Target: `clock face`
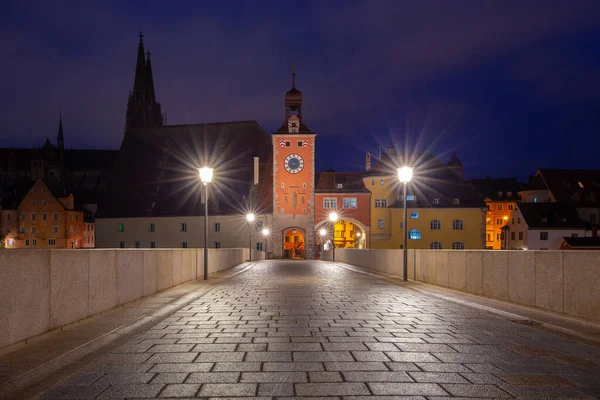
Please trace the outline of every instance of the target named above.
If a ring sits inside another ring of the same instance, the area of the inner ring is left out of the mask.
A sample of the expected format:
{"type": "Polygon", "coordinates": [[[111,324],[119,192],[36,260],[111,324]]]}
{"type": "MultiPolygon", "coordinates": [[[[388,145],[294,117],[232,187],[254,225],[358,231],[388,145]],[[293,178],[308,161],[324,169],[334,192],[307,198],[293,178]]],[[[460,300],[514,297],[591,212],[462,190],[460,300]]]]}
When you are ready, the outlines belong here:
{"type": "Polygon", "coordinates": [[[285,158],[284,162],[284,166],[286,170],[290,173],[294,174],[298,173],[303,170],[304,165],[304,161],[302,157],[300,155],[296,154],[290,154],[285,158]]]}

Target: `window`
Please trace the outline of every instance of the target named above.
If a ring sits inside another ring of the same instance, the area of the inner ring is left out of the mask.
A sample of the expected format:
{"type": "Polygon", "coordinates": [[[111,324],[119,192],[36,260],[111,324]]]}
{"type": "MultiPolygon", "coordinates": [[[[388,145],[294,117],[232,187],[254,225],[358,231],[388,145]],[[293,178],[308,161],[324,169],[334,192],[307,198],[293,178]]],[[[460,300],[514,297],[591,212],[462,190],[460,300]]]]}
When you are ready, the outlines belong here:
{"type": "Polygon", "coordinates": [[[508,191],[510,192],[507,192],[507,197],[512,197],[512,192],[508,191]]]}
{"type": "Polygon", "coordinates": [[[120,241],[119,243],[119,247],[121,248],[125,248],[125,243],[124,241],[120,241]]]}
{"type": "Polygon", "coordinates": [[[69,232],[72,233],[73,233],[73,226],[69,226],[69,232]]]}
{"type": "Polygon", "coordinates": [[[59,231],[59,227],[57,226],[53,226],[53,233],[58,233],[59,231]]]}
{"type": "Polygon", "coordinates": [[[374,204],[375,208],[381,208],[381,199],[375,199],[374,202],[375,206],[374,204]]]}
{"type": "Polygon", "coordinates": [[[577,238],[578,237],[578,233],[571,233],[571,237],[577,238]]]}
{"type": "Polygon", "coordinates": [[[31,220],[36,220],[36,213],[31,213],[31,220]]]}
{"type": "Polygon", "coordinates": [[[498,204],[497,206],[497,210],[500,211],[504,210],[503,209],[503,205],[502,204],[498,204]]]}
{"type": "Polygon", "coordinates": [[[538,202],[538,198],[536,197],[534,197],[533,202],[536,203],[538,202]]]}
{"type": "Polygon", "coordinates": [[[180,231],[182,232],[186,232],[187,230],[187,223],[181,223],[180,226],[180,231]]]}
{"type": "Polygon", "coordinates": [[[152,241],[150,243],[150,248],[156,248],[156,242],[152,241]]]}
{"type": "Polygon", "coordinates": [[[182,248],[188,248],[188,242],[184,241],[183,243],[182,241],[182,248]]]}
{"type": "Polygon", "coordinates": [[[420,230],[414,229],[408,231],[408,235],[409,239],[414,240],[420,240],[421,238],[421,234],[420,230]]]}
{"type": "Polygon", "coordinates": [[[597,215],[595,213],[591,213],[590,216],[590,222],[595,223],[596,223],[597,215]]]}
{"type": "Polygon", "coordinates": [[[44,200],[42,204],[45,206],[47,205],[47,202],[44,200]]]}
{"type": "Polygon", "coordinates": [[[78,225],[76,228],[76,233],[80,233],[80,228],[78,225]]]}
{"type": "Polygon", "coordinates": [[[375,184],[375,180],[372,180],[372,186],[376,185],[375,184]]]}
{"type": "Polygon", "coordinates": [[[496,240],[499,241],[501,240],[501,236],[503,235],[500,234],[496,234],[496,240]]]}
{"type": "Polygon", "coordinates": [[[11,220],[11,213],[7,213],[7,220],[11,220]]]}
{"type": "Polygon", "coordinates": [[[432,220],[430,223],[430,229],[433,230],[440,230],[441,228],[441,221],[439,220],[432,220]]]}
{"type": "Polygon", "coordinates": [[[297,141],[297,147],[302,147],[302,143],[303,145],[302,141],[297,141]]]}
{"type": "Polygon", "coordinates": [[[514,205],[510,204],[507,206],[509,211],[512,211],[514,209],[514,205]]]}
{"type": "Polygon", "coordinates": [[[560,220],[561,223],[566,223],[566,218],[565,217],[561,217],[560,220]]]}
{"type": "Polygon", "coordinates": [[[343,188],[343,184],[339,183],[337,185],[336,183],[336,187],[337,189],[341,189],[343,188]]]}
{"type": "Polygon", "coordinates": [[[54,220],[58,220],[59,219],[59,215],[58,213],[54,213],[53,218],[54,220]]]}
{"type": "Polygon", "coordinates": [[[546,217],[542,217],[541,220],[542,223],[546,223],[547,222],[547,218],[546,217]]]}
{"type": "Polygon", "coordinates": [[[25,245],[28,246],[30,245],[30,239],[25,239],[25,245]]]}
{"type": "Polygon", "coordinates": [[[219,242],[215,242],[215,248],[221,248],[221,243],[219,242]]]}
{"type": "Polygon", "coordinates": [[[303,183],[303,188],[306,189],[307,188],[307,184],[305,183],[303,183]]]}
{"type": "Polygon", "coordinates": [[[381,199],[381,207],[383,208],[387,208],[387,199],[381,199]]]}
{"type": "Polygon", "coordinates": [[[353,209],[357,207],[357,199],[355,198],[344,198],[343,201],[343,208],[351,208],[353,209]]]}
{"type": "Polygon", "coordinates": [[[518,240],[523,240],[523,232],[519,232],[518,238],[520,239],[518,240]]]}
{"type": "Polygon", "coordinates": [[[513,217],[511,221],[511,224],[514,225],[515,223],[515,218],[513,217]]]}
{"type": "Polygon", "coordinates": [[[32,226],[31,229],[31,233],[36,233],[36,226],[32,226]]]}
{"type": "Polygon", "coordinates": [[[291,147],[291,141],[286,141],[285,143],[285,147],[291,147]]]}
{"type": "Polygon", "coordinates": [[[294,236],[294,243],[299,243],[300,241],[300,236],[294,236]]]}
{"type": "Polygon", "coordinates": [[[521,220],[521,218],[519,217],[517,217],[517,224],[520,224],[521,220]]]}
{"type": "Polygon", "coordinates": [[[135,243],[135,248],[140,248],[140,243],[141,242],[137,241],[135,243]]]}
{"type": "Polygon", "coordinates": [[[415,201],[415,196],[413,195],[407,195],[406,198],[407,201],[415,201]]]}
{"type": "Polygon", "coordinates": [[[501,198],[503,197],[503,192],[501,191],[498,192],[498,197],[501,198]]]}
{"type": "Polygon", "coordinates": [[[20,226],[19,232],[21,233],[25,233],[26,229],[26,227],[24,226],[20,226]]]}
{"type": "Polygon", "coordinates": [[[502,225],[503,223],[501,218],[497,218],[499,219],[496,219],[496,224],[498,225],[502,225]]]}
{"type": "Polygon", "coordinates": [[[262,251],[263,249],[263,243],[261,242],[257,242],[256,245],[256,250],[258,251],[262,251]]]}
{"type": "Polygon", "coordinates": [[[21,218],[19,219],[24,220],[25,220],[25,213],[21,213],[21,218]]]}
{"type": "Polygon", "coordinates": [[[75,217],[75,218],[78,222],[79,218],[79,214],[76,214],[75,217]]]}
{"type": "Polygon", "coordinates": [[[282,189],[285,188],[285,184],[283,183],[281,183],[281,187],[282,189]]]}
{"type": "Polygon", "coordinates": [[[37,246],[37,238],[33,238],[32,240],[32,244],[33,246],[37,246]]]}
{"type": "Polygon", "coordinates": [[[47,220],[47,213],[43,212],[45,213],[42,213],[42,220],[45,220],[43,221],[47,220]]]}
{"type": "Polygon", "coordinates": [[[486,241],[491,241],[491,237],[492,235],[491,234],[487,234],[487,238],[486,241]]]}
{"type": "Polygon", "coordinates": [[[462,220],[454,220],[453,223],[453,230],[462,230],[464,229],[464,225],[462,220]]]}
{"type": "Polygon", "coordinates": [[[73,220],[73,214],[71,213],[69,213],[69,220],[73,220]]]}
{"type": "Polygon", "coordinates": [[[441,242],[434,241],[436,242],[430,242],[430,249],[442,249],[443,247],[441,242]]]}
{"type": "Polygon", "coordinates": [[[511,232],[511,240],[515,240],[515,232],[511,232]]]}
{"type": "Polygon", "coordinates": [[[118,226],[118,232],[124,232],[124,225],[123,223],[119,223],[118,226]]]}
{"type": "Polygon", "coordinates": [[[337,209],[337,198],[324,198],[323,201],[323,207],[326,209],[337,209]]]}
{"type": "Polygon", "coordinates": [[[419,216],[418,212],[411,212],[410,217],[412,219],[418,219],[419,217],[419,216]]]}
{"type": "Polygon", "coordinates": [[[548,239],[548,232],[540,232],[540,240],[542,240],[547,241],[548,239]]]}
{"type": "Polygon", "coordinates": [[[8,243],[7,241],[8,246],[14,246],[14,239],[8,239],[8,243]]]}
{"type": "Polygon", "coordinates": [[[378,228],[380,229],[384,229],[384,220],[382,219],[378,219],[378,228]]]}
{"type": "Polygon", "coordinates": [[[150,223],[149,226],[149,232],[155,232],[155,223],[150,223]]]}
{"type": "Polygon", "coordinates": [[[453,204],[457,205],[461,203],[460,202],[459,198],[454,198],[453,200],[453,204]]]}
{"type": "Polygon", "coordinates": [[[56,239],[52,238],[49,238],[48,241],[48,246],[55,246],[56,244],[56,239]]]}
{"type": "Polygon", "coordinates": [[[214,226],[214,231],[219,232],[220,230],[220,223],[215,223],[214,226]]]}
{"type": "Polygon", "coordinates": [[[34,199],[31,203],[32,206],[35,206],[36,205],[36,201],[34,199]]]}
{"type": "Polygon", "coordinates": [[[461,250],[465,248],[464,242],[453,242],[452,245],[452,249],[454,250],[461,249],[461,250]]]}
{"type": "Polygon", "coordinates": [[[380,181],[381,186],[382,185],[384,185],[384,181],[382,178],[380,181]]]}
{"type": "Polygon", "coordinates": [[[10,233],[11,231],[11,227],[9,224],[7,227],[7,233],[10,233]]]}
{"type": "Polygon", "coordinates": [[[284,242],[285,241],[287,243],[291,242],[290,241],[290,237],[289,236],[285,236],[284,242]]]}
{"type": "Polygon", "coordinates": [[[439,204],[439,198],[434,198],[433,200],[433,204],[439,204]]]}

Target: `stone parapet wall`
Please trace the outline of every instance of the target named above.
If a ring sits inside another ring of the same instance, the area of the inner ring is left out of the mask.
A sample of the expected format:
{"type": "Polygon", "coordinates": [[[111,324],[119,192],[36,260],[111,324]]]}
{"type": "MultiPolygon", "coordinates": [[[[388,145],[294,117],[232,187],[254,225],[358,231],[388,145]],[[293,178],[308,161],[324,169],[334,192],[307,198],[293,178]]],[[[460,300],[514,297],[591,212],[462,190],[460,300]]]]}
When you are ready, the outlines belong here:
{"type": "MultiPolygon", "coordinates": [[[[71,250],[0,250],[0,348],[13,344],[108,310],[115,307],[189,281],[203,278],[204,249],[107,249],[71,250]]],[[[209,249],[208,269],[210,273],[230,268],[248,260],[248,249],[234,248],[230,249],[209,249]]],[[[264,259],[264,252],[252,250],[252,259],[264,259]]]]}
{"type": "MultiPolygon", "coordinates": [[[[520,251],[502,250],[498,251],[482,250],[412,250],[408,249],[408,278],[447,288],[464,292],[512,302],[600,323],[600,251],[520,251]]],[[[403,259],[402,250],[375,250],[335,249],[335,260],[378,272],[399,276],[403,276],[403,259]]],[[[331,260],[331,250],[321,254],[322,260],[331,260]]]]}

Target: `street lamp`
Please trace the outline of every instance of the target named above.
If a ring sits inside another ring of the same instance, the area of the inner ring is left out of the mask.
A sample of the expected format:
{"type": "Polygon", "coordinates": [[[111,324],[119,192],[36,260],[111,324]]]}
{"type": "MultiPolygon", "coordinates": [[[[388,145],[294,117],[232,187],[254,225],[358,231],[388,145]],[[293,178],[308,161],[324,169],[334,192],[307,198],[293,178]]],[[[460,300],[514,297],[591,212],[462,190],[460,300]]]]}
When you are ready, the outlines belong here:
{"type": "Polygon", "coordinates": [[[329,215],[329,220],[331,223],[332,229],[332,261],[335,261],[335,231],[334,226],[335,222],[339,219],[339,215],[335,212],[331,212],[329,215]]]}
{"type": "Polygon", "coordinates": [[[268,253],[267,249],[268,245],[268,237],[270,234],[270,230],[267,228],[263,228],[262,230],[262,234],[264,238],[265,242],[265,248],[264,246],[265,252],[265,259],[269,258],[268,257],[268,253]]]}
{"type": "Polygon", "coordinates": [[[249,232],[249,260],[247,261],[251,261],[252,238],[252,223],[255,219],[255,215],[252,213],[248,213],[246,216],[247,222],[248,220],[249,232]]]}
{"type": "Polygon", "coordinates": [[[404,229],[403,252],[403,273],[404,281],[407,281],[407,240],[408,236],[407,215],[407,185],[412,178],[413,174],[413,168],[408,166],[404,166],[397,169],[398,177],[400,181],[403,185],[403,197],[404,219],[404,229]]]}
{"type": "Polygon", "coordinates": [[[205,200],[204,198],[205,206],[205,224],[204,247],[204,280],[207,280],[208,272],[208,250],[207,246],[208,230],[208,184],[212,181],[214,169],[209,167],[205,167],[201,168],[198,168],[199,172],[200,178],[205,187],[205,200]]]}

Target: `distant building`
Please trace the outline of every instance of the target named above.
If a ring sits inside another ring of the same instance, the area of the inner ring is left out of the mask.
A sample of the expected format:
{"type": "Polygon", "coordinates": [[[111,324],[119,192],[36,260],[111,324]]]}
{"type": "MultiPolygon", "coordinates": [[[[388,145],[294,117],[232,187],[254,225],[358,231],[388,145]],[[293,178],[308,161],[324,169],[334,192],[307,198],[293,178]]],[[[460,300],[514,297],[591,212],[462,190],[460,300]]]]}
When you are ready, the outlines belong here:
{"type": "Polygon", "coordinates": [[[596,236],[590,237],[563,237],[559,244],[559,250],[600,250],[600,237],[596,236]]]}
{"type": "Polygon", "coordinates": [[[581,220],[574,207],[567,204],[553,203],[529,203],[519,202],[509,218],[509,223],[503,228],[504,238],[502,248],[512,250],[558,250],[563,237],[591,237],[597,225],[581,220]]]}
{"type": "Polygon", "coordinates": [[[403,160],[400,153],[391,148],[372,164],[370,170],[363,178],[365,188],[371,192],[370,231],[370,249],[396,249],[402,247],[404,226],[402,185],[398,179],[396,168],[401,165],[407,164],[414,167],[414,177],[408,185],[407,197],[408,219],[408,248],[417,249],[482,249],[485,245],[485,205],[482,197],[471,184],[465,182],[455,168],[459,163],[453,162],[454,167],[443,164],[429,153],[411,154],[409,160],[403,160]]]}
{"type": "MultiPolygon", "coordinates": [[[[332,236],[337,248],[368,248],[370,237],[370,191],[365,188],[362,173],[358,172],[322,172],[316,174],[315,211],[316,220],[320,222],[314,227],[318,234],[321,228],[327,231],[327,239],[331,240],[332,236]],[[333,211],[339,215],[339,220],[334,223],[332,231],[329,215],[333,211]]],[[[320,244],[325,243],[319,235],[317,239],[320,244]]]]}
{"type": "Polygon", "coordinates": [[[470,182],[484,198],[485,203],[487,207],[486,214],[486,248],[491,249],[498,250],[502,248],[502,228],[507,222],[519,199],[518,195],[521,187],[516,178],[500,179],[488,177],[484,179],[472,179],[470,182]]]}
{"type": "Polygon", "coordinates": [[[61,248],[74,249],[86,247],[84,236],[85,231],[84,212],[75,208],[74,196],[70,194],[64,197],[55,196],[39,177],[34,184],[27,190],[15,208],[6,207],[4,203],[0,212],[0,233],[5,239],[5,248],[61,248]]]}

